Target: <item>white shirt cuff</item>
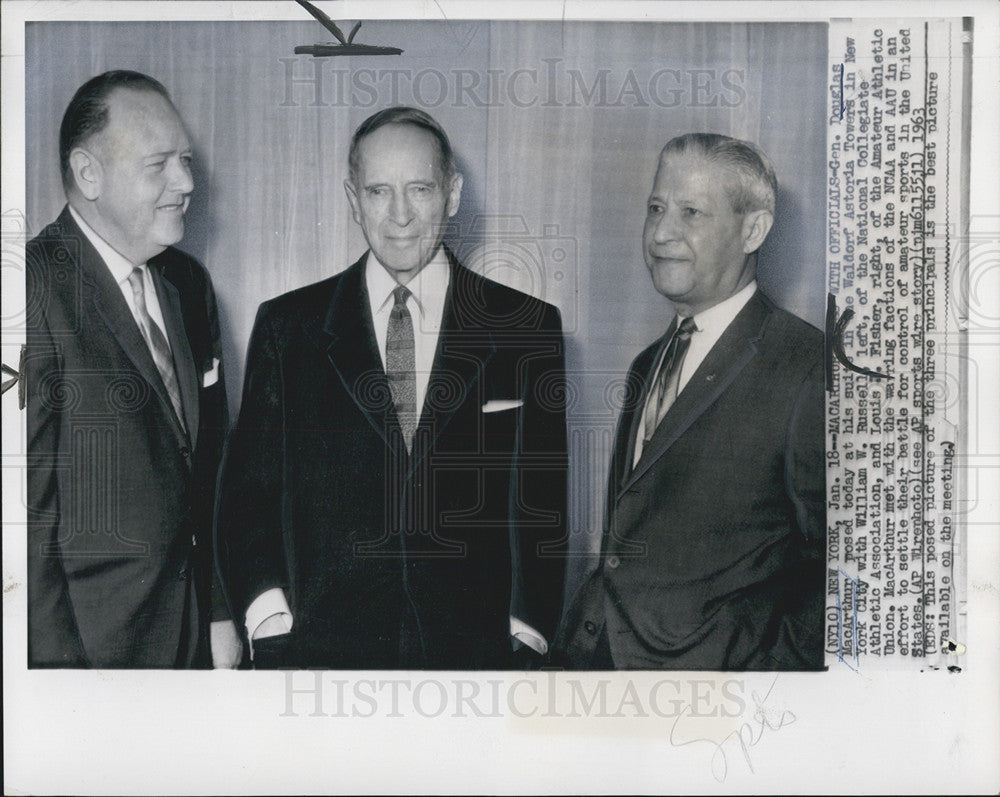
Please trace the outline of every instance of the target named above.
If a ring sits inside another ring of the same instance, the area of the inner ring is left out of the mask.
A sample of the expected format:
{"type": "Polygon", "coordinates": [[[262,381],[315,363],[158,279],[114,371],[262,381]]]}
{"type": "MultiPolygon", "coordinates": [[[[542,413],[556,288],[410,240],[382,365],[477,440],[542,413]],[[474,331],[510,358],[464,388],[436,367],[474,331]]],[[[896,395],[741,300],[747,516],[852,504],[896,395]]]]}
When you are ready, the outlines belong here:
{"type": "Polygon", "coordinates": [[[283,589],[275,587],[267,590],[259,595],[249,606],[246,613],[245,623],[250,644],[251,659],[253,655],[253,645],[254,633],[263,622],[272,616],[279,615],[284,622],[284,633],[290,632],[293,624],[293,618],[284,593],[283,589]]]}
{"type": "Polygon", "coordinates": [[[512,637],[541,655],[545,655],[548,650],[548,645],[544,637],[535,629],[514,616],[510,616],[510,633],[512,637]]]}

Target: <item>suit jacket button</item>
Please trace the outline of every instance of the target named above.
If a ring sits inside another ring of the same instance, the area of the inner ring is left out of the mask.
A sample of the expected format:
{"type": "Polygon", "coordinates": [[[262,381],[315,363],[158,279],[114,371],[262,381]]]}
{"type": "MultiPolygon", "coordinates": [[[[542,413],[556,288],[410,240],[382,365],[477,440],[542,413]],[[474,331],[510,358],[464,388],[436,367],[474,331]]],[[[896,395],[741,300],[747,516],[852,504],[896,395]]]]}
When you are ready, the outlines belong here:
{"type": "Polygon", "coordinates": [[[609,569],[617,569],[620,564],[620,559],[615,555],[611,555],[607,557],[606,564],[609,569]]]}
{"type": "Polygon", "coordinates": [[[188,576],[188,569],[185,567],[179,570],[177,576],[179,581],[183,581],[187,580],[188,576]]]}
{"type": "Polygon", "coordinates": [[[597,628],[594,622],[587,620],[589,621],[585,621],[584,626],[585,630],[591,635],[595,635],[597,631],[597,628]]]}
{"type": "Polygon", "coordinates": [[[180,453],[186,460],[191,458],[191,452],[189,446],[182,446],[179,450],[180,453]]]}

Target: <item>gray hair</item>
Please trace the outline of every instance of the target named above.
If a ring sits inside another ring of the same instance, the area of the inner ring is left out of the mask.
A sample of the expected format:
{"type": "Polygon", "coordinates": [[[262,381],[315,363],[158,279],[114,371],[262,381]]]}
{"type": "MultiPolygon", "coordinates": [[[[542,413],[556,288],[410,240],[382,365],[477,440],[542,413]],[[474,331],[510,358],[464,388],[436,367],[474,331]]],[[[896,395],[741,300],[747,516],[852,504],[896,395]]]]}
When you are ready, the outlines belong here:
{"type": "Polygon", "coordinates": [[[366,119],[357,129],[352,138],[348,154],[349,174],[351,182],[356,184],[360,166],[359,148],[362,141],[381,127],[392,124],[408,124],[427,131],[435,137],[440,149],[440,163],[446,182],[456,174],[456,168],[453,151],[447,135],[438,122],[426,112],[417,108],[406,106],[394,106],[380,111],[366,119]]]}
{"type": "Polygon", "coordinates": [[[740,214],[762,209],[774,213],[777,190],[777,180],[770,161],[760,148],[751,142],[739,140],[725,135],[709,133],[688,133],[671,139],[662,150],[661,159],[669,154],[683,154],[689,152],[701,155],[731,172],[734,178],[725,188],[734,212],[740,214]]]}

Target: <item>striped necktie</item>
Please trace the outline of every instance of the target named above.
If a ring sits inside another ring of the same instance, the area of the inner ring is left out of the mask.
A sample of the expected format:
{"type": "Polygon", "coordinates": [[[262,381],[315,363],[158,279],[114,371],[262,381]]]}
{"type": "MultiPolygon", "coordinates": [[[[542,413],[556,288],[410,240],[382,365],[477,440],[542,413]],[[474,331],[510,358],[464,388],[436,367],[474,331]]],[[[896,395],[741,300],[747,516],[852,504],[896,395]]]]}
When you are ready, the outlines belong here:
{"type": "Polygon", "coordinates": [[[135,267],[127,278],[131,286],[140,329],[165,387],[182,430],[187,431],[177,378],[170,349],[164,334],[150,316],[145,299],[143,267],[135,267]]]}
{"type": "Polygon", "coordinates": [[[698,329],[692,317],[682,319],[668,343],[661,366],[645,409],[644,420],[644,442],[648,442],[677,396],[680,374],[686,352],[690,343],[691,335],[698,329]]]}
{"type": "Polygon", "coordinates": [[[398,421],[408,452],[411,448],[413,435],[417,425],[415,355],[414,333],[412,319],[406,303],[411,293],[405,286],[399,286],[393,291],[394,305],[390,313],[387,331],[386,356],[386,371],[398,421]]]}

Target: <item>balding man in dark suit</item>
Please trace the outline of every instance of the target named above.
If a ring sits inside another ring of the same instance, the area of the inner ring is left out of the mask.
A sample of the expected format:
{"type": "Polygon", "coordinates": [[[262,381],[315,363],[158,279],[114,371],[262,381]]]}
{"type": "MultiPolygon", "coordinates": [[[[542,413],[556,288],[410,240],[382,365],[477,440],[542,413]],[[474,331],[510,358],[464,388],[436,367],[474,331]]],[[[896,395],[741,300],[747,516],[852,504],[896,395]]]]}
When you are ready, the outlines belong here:
{"type": "Polygon", "coordinates": [[[608,484],[607,511],[598,567],[581,587],[567,613],[553,660],[580,669],[813,670],[823,667],[823,592],[825,531],[823,337],[819,331],[774,305],[756,286],[757,253],[772,225],[777,181],[768,160],[755,146],[720,135],[690,134],[671,140],[662,152],[648,205],[644,233],[644,254],[655,288],[671,301],[677,313],[664,336],[641,353],[632,364],[628,381],[639,388],[621,414],[608,484]]]}
{"type": "Polygon", "coordinates": [[[181,239],[192,183],[190,143],[179,116],[162,84],[141,73],[114,70],[91,79],[76,92],[65,113],[60,133],[60,157],[68,204],[57,220],[27,245],[27,313],[26,398],[28,442],[28,661],[30,667],[180,668],[237,665],[242,648],[213,575],[211,529],[216,474],[226,425],[226,403],[216,307],[210,278],[199,262],[172,246],[181,239]]]}
{"type": "Polygon", "coordinates": [[[538,664],[553,637],[561,605],[566,527],[566,438],[561,325],[557,308],[468,271],[441,243],[446,222],[458,209],[462,184],[447,136],[435,120],[418,108],[393,107],[363,122],[352,139],[347,197],[370,249],[347,271],[262,304],[251,339],[240,415],[226,450],[217,527],[219,561],[234,609],[252,641],[255,667],[497,669],[538,664]]]}

